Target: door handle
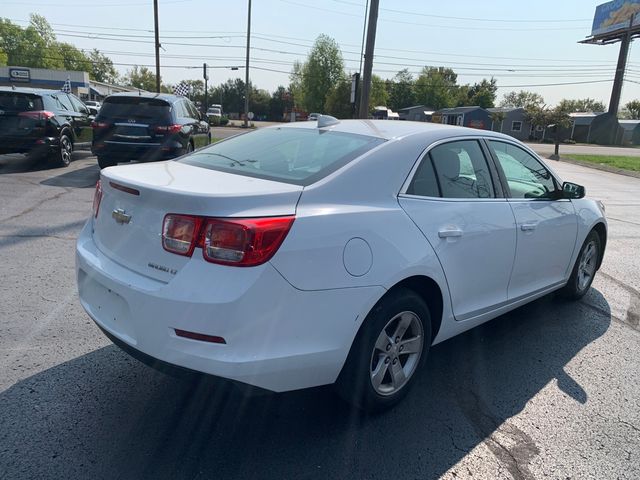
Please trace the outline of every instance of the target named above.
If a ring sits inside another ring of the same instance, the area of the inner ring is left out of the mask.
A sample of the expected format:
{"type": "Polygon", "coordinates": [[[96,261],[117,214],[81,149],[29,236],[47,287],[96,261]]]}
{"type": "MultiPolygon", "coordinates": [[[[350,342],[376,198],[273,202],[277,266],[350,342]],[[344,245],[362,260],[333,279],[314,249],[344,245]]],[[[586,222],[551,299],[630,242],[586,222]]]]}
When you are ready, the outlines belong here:
{"type": "Polygon", "coordinates": [[[536,229],[537,225],[537,223],[522,223],[520,227],[522,231],[532,231],[536,229]]]}
{"type": "Polygon", "coordinates": [[[462,230],[461,230],[457,228],[447,228],[439,230],[438,235],[440,238],[444,238],[461,237],[463,234],[462,230]]]}

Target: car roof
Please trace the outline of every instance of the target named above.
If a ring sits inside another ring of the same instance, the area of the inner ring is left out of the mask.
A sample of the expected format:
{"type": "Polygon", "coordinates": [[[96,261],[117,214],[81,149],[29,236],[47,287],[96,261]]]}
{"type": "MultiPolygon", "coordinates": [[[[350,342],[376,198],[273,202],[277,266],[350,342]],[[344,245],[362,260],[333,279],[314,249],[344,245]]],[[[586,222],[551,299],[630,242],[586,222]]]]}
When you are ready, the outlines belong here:
{"type": "MultiPolygon", "coordinates": [[[[489,136],[499,138],[505,138],[513,140],[513,138],[500,133],[451,125],[435,123],[397,120],[339,120],[339,123],[323,128],[325,130],[369,136],[389,140],[419,134],[430,134],[434,137],[448,138],[454,136],[489,136]]],[[[303,122],[289,123],[266,128],[292,128],[317,129],[317,122],[303,122]]]]}
{"type": "Polygon", "coordinates": [[[0,87],[0,92],[14,92],[31,94],[40,95],[50,95],[60,93],[66,93],[59,90],[48,89],[25,87],[0,87]]]}

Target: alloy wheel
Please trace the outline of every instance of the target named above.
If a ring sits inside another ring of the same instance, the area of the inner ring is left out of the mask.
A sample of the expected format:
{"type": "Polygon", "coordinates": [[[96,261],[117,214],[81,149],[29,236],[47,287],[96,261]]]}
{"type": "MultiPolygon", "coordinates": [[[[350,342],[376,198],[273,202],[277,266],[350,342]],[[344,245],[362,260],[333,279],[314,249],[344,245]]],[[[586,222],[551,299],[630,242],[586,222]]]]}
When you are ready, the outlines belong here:
{"type": "Polygon", "coordinates": [[[370,362],[370,378],[372,386],[377,393],[384,396],[393,395],[405,386],[414,373],[421,357],[424,344],[424,331],[420,318],[413,312],[405,311],[394,316],[381,331],[375,343],[370,362]]]}
{"type": "Polygon", "coordinates": [[[578,289],[581,291],[585,290],[590,284],[595,274],[597,266],[598,250],[596,242],[593,240],[586,244],[581,253],[578,269],[577,276],[578,289]]]}

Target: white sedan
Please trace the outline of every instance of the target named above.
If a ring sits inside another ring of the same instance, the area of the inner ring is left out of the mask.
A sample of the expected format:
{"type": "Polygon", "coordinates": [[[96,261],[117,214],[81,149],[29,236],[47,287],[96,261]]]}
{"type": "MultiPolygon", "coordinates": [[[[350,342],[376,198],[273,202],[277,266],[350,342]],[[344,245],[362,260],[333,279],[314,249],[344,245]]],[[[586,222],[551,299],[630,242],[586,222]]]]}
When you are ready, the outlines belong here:
{"type": "Polygon", "coordinates": [[[584,188],[561,180],[531,150],[513,138],[492,132],[425,123],[345,120],[320,115],[318,121],[262,129],[228,139],[174,160],[104,168],[95,193],[93,213],[77,240],[77,278],[81,303],[96,324],[120,347],[151,364],[176,366],[279,392],[335,383],[340,394],[363,409],[372,410],[390,407],[407,393],[431,346],[558,289],[576,300],[587,292],[603,258],[608,232],[602,203],[584,198],[584,188]]]}

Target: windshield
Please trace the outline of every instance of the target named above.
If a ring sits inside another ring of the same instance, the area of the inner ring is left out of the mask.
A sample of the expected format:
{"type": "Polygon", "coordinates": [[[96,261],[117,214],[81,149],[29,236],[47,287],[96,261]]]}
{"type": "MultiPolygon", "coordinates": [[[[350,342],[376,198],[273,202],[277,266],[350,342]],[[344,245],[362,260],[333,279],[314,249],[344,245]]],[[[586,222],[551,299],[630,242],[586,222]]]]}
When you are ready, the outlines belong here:
{"type": "Polygon", "coordinates": [[[372,137],[311,129],[289,128],[269,128],[237,136],[198,151],[177,161],[195,166],[301,185],[308,185],[322,178],[383,142],[383,139],[372,137]]]}

